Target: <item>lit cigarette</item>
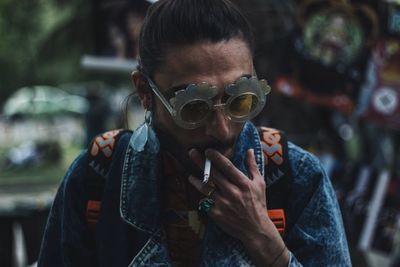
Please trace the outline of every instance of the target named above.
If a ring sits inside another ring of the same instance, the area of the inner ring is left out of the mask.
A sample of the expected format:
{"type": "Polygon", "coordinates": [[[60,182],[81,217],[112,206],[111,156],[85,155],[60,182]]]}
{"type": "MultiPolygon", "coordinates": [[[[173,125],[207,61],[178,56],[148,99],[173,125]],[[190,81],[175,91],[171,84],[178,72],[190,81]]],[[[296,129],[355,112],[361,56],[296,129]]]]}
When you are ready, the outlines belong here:
{"type": "Polygon", "coordinates": [[[207,183],[209,179],[211,167],[211,163],[209,159],[207,157],[206,159],[204,169],[203,183],[207,183]]]}

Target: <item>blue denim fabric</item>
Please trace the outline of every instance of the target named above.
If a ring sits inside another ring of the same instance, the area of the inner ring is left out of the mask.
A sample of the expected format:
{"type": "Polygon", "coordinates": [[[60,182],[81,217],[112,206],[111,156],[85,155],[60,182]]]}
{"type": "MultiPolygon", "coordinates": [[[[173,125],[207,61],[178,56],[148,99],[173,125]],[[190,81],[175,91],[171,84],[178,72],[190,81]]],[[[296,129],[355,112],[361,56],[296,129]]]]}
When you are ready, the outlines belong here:
{"type": "Polygon", "coordinates": [[[306,152],[293,144],[289,143],[289,158],[293,172],[294,181],[292,193],[290,197],[290,204],[287,210],[289,224],[295,225],[286,235],[285,241],[292,254],[291,260],[289,266],[324,266],[351,266],[350,258],[340,210],[337,202],[335,193],[330,181],[318,159],[314,156],[306,152]]]}
{"type": "MultiPolygon", "coordinates": [[[[126,145],[128,137],[122,137],[115,152],[116,156],[107,180],[102,205],[102,210],[95,235],[96,247],[90,247],[91,234],[85,223],[85,210],[87,195],[82,181],[85,175],[84,169],[87,164],[85,154],[81,154],[71,166],[60,186],[52,208],[43,242],[38,266],[171,266],[164,230],[160,222],[160,196],[162,178],[158,154],[145,151],[140,152],[134,151],[130,145],[126,145]]],[[[286,212],[288,224],[294,226],[287,231],[284,240],[290,251],[290,266],[351,266],[346,239],[343,228],[341,215],[331,183],[318,160],[314,156],[289,142],[289,157],[293,178],[292,190],[286,212]]],[[[253,266],[240,241],[226,234],[215,224],[211,221],[207,226],[202,245],[200,266],[253,266]]],[[[262,174],[264,165],[259,137],[256,128],[250,123],[246,123],[239,137],[235,148],[234,165],[245,173],[244,153],[249,147],[254,149],[258,166],[262,174]]]]}

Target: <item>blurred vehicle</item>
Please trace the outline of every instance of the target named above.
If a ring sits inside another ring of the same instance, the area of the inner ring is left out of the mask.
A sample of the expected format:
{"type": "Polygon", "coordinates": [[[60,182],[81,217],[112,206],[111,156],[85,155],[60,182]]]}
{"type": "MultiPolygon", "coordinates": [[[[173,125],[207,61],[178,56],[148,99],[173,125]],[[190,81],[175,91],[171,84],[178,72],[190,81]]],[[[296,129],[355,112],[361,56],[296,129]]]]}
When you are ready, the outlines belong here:
{"type": "Polygon", "coordinates": [[[80,96],[70,94],[58,88],[44,85],[38,86],[24,87],[16,91],[4,104],[3,113],[6,117],[13,119],[14,118],[38,116],[51,116],[63,114],[76,114],[81,115],[87,112],[89,104],[85,98],[80,96]]]}
{"type": "Polygon", "coordinates": [[[5,158],[5,164],[6,168],[15,168],[34,167],[43,166],[47,164],[58,164],[62,158],[62,154],[61,147],[59,143],[54,141],[50,141],[34,142],[29,140],[17,146],[10,149],[5,158]]]}

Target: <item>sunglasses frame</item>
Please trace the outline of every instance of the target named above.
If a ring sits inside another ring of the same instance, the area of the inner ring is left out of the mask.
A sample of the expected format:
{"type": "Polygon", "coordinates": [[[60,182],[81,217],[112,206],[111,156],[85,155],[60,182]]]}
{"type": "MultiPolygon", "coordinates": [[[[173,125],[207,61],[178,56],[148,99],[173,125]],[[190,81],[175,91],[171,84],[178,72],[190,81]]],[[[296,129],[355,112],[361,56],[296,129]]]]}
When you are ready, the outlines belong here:
{"type": "Polygon", "coordinates": [[[255,76],[249,77],[241,77],[233,83],[225,87],[224,92],[230,96],[225,103],[214,104],[212,99],[218,95],[218,88],[210,85],[204,82],[197,84],[190,84],[184,89],[176,91],[174,96],[168,101],[156,85],[148,76],[144,75],[147,80],[150,87],[155,94],[163,104],[174,120],[176,124],[185,129],[194,129],[200,127],[208,117],[212,110],[218,109],[222,109],[227,117],[234,122],[243,122],[253,118],[264,108],[266,101],[266,95],[272,90],[265,79],[260,80],[255,76]],[[257,97],[258,100],[256,108],[247,115],[243,116],[237,116],[231,113],[229,109],[230,104],[238,97],[249,93],[257,97]],[[202,101],[207,103],[210,111],[200,121],[192,122],[184,121],[181,116],[181,112],[186,105],[194,101],[202,101]],[[248,90],[249,86],[253,91],[248,90]]]}

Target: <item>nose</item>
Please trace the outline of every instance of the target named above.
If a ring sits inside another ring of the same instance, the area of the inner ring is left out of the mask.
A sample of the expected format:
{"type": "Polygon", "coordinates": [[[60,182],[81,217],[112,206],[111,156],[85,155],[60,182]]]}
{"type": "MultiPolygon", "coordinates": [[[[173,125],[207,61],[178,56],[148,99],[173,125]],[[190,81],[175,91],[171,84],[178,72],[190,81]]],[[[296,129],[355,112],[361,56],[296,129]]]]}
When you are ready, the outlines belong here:
{"type": "Polygon", "coordinates": [[[206,128],[206,135],[210,136],[218,140],[225,140],[229,135],[230,130],[229,123],[229,119],[225,116],[224,111],[220,109],[215,109],[208,119],[205,126],[206,128]]]}

